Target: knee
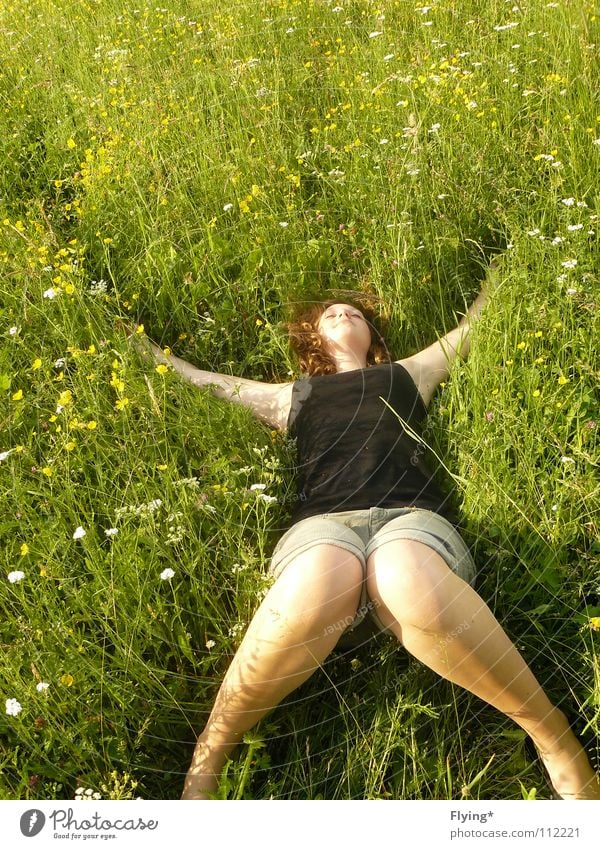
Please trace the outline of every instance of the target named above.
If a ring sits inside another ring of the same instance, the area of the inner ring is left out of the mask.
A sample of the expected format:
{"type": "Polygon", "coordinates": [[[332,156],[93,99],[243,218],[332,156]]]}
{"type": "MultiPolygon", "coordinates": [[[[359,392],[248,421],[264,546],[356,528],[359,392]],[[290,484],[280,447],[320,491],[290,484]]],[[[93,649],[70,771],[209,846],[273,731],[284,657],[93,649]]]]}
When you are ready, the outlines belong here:
{"type": "Polygon", "coordinates": [[[303,600],[306,611],[312,611],[314,616],[328,618],[332,615],[340,617],[345,615],[353,617],[359,603],[364,576],[364,568],[359,558],[347,551],[335,546],[324,544],[314,546],[301,554],[289,563],[277,581],[280,590],[290,597],[303,600]]]}
{"type": "Polygon", "coordinates": [[[367,590],[370,598],[391,612],[397,621],[436,631],[443,630],[446,621],[451,622],[450,600],[454,597],[454,582],[460,580],[451,570],[440,555],[425,545],[408,540],[398,540],[382,546],[373,553],[368,564],[367,590]]]}

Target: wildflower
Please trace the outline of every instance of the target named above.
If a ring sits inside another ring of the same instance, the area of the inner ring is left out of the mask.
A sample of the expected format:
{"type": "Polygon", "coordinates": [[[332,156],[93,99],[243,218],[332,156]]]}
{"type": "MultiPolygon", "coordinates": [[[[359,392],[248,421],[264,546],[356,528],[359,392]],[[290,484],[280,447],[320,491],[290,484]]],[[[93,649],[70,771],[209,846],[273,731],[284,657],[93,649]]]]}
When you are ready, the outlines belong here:
{"type": "Polygon", "coordinates": [[[572,268],[576,267],[577,263],[577,259],[571,259],[565,261],[561,263],[562,267],[567,268],[572,268]]]}
{"type": "Polygon", "coordinates": [[[369,34],[369,38],[374,38],[379,36],[383,34],[381,31],[374,31],[369,34]]]}
{"type": "Polygon", "coordinates": [[[255,483],[257,484],[252,484],[250,487],[250,491],[256,491],[263,490],[266,488],[266,484],[262,483],[255,483]]]}
{"type": "Polygon", "coordinates": [[[518,26],[518,22],[509,22],[508,24],[495,26],[494,29],[496,31],[504,31],[518,26]]]}
{"type": "Polygon", "coordinates": [[[174,570],[170,568],[166,568],[161,572],[160,577],[163,580],[168,580],[172,579],[175,575],[175,574],[174,570]]]}
{"type": "Polygon", "coordinates": [[[485,415],[485,418],[486,422],[493,422],[494,420],[494,415],[493,410],[488,410],[485,415]]]}
{"type": "Polygon", "coordinates": [[[584,224],[581,223],[573,225],[569,225],[567,226],[567,230],[572,232],[577,231],[583,229],[584,224]]]}
{"type": "Polygon", "coordinates": [[[564,385],[568,383],[569,381],[567,378],[562,375],[558,378],[558,381],[559,385],[564,385]]]}
{"type": "Polygon", "coordinates": [[[7,458],[14,450],[15,449],[10,449],[4,452],[0,452],[0,462],[1,462],[7,458]]]}
{"type": "Polygon", "coordinates": [[[22,543],[20,551],[20,555],[23,556],[27,555],[29,552],[29,547],[27,543],[22,543]]]}
{"type": "Polygon", "coordinates": [[[576,293],[578,289],[574,288],[568,288],[566,291],[567,294],[571,295],[576,293]]]}
{"type": "Polygon", "coordinates": [[[273,496],[265,495],[267,494],[260,493],[258,497],[265,501],[266,503],[270,503],[277,502],[277,498],[273,496]]]}
{"type": "Polygon", "coordinates": [[[569,198],[563,199],[562,198],[561,203],[568,207],[572,207],[575,203],[575,199],[571,197],[569,198]]]}
{"type": "Polygon", "coordinates": [[[14,336],[15,335],[18,333],[18,329],[16,326],[12,326],[9,330],[9,334],[14,336]]]}
{"type": "Polygon", "coordinates": [[[36,690],[39,692],[43,692],[49,688],[50,684],[45,682],[39,682],[36,686],[36,690]]]}
{"type": "Polygon", "coordinates": [[[169,371],[167,370],[169,370],[167,366],[163,364],[160,364],[156,366],[155,370],[158,374],[163,375],[169,371]]]}
{"type": "Polygon", "coordinates": [[[229,203],[228,203],[223,206],[223,210],[226,211],[227,211],[233,208],[233,204],[229,203]]]}
{"type": "Polygon", "coordinates": [[[211,649],[216,645],[215,641],[213,640],[208,640],[205,644],[206,648],[210,650],[211,649]]]}
{"type": "Polygon", "coordinates": [[[72,403],[72,394],[71,390],[64,390],[60,395],[57,401],[57,405],[61,407],[67,406],[72,403]]]}
{"type": "Polygon", "coordinates": [[[566,456],[562,456],[561,458],[561,462],[566,465],[567,464],[574,464],[574,459],[570,457],[566,456]]]}
{"type": "Polygon", "coordinates": [[[13,401],[17,401],[22,400],[23,396],[23,390],[19,390],[12,395],[12,399],[13,401]]]}
{"type": "Polygon", "coordinates": [[[5,706],[6,714],[10,716],[15,716],[22,711],[22,706],[16,699],[12,698],[10,699],[6,699],[5,706]]]}
{"type": "Polygon", "coordinates": [[[595,630],[600,630],[600,617],[590,617],[590,618],[589,622],[591,627],[595,630]]]}
{"type": "Polygon", "coordinates": [[[21,581],[25,577],[25,573],[22,571],[16,570],[9,573],[7,577],[10,583],[17,583],[21,581]]]}
{"type": "Polygon", "coordinates": [[[71,687],[74,682],[74,677],[68,673],[64,673],[59,679],[60,683],[67,687],[71,687]]]}
{"type": "Polygon", "coordinates": [[[114,536],[118,533],[118,529],[113,527],[114,528],[105,529],[104,534],[108,537],[114,536]]]}
{"type": "Polygon", "coordinates": [[[75,540],[83,538],[86,534],[86,532],[83,527],[79,526],[78,526],[73,534],[73,539],[75,540]]]}
{"type": "Polygon", "coordinates": [[[43,292],[43,298],[50,299],[54,299],[57,295],[58,294],[55,289],[51,287],[52,288],[50,288],[43,292]]]}

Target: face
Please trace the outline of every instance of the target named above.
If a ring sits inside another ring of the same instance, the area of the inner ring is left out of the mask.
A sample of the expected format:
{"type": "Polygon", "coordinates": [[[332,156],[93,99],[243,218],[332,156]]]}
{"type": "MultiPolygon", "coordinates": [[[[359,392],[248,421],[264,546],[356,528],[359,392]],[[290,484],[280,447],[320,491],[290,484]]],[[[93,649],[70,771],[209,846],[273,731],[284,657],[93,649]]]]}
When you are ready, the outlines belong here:
{"type": "Polygon", "coordinates": [[[362,313],[359,309],[346,304],[340,303],[327,307],[319,319],[318,330],[321,335],[333,348],[341,351],[356,350],[366,353],[371,345],[371,334],[369,326],[362,313]]]}

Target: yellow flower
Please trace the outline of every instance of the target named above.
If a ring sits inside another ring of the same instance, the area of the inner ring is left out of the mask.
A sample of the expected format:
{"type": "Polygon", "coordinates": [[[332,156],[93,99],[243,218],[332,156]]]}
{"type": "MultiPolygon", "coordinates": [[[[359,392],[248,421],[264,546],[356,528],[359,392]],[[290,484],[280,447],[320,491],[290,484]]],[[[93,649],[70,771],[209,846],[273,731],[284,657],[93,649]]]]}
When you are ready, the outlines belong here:
{"type": "Polygon", "coordinates": [[[76,443],[72,441],[66,443],[65,447],[68,452],[69,450],[69,452],[75,449],[76,445],[76,443]]]}
{"type": "Polygon", "coordinates": [[[169,348],[168,346],[163,349],[163,354],[164,352],[165,356],[170,356],[172,352],[170,346],[169,348]]]}
{"type": "Polygon", "coordinates": [[[29,546],[25,543],[24,542],[21,546],[20,551],[20,555],[23,556],[27,555],[29,552],[29,546]]]}
{"type": "Polygon", "coordinates": [[[539,390],[535,390],[533,393],[533,397],[537,397],[540,396],[540,392],[539,390]]]}
{"type": "Polygon", "coordinates": [[[591,617],[589,621],[592,628],[596,630],[600,630],[600,617],[591,617]]]}
{"type": "Polygon", "coordinates": [[[75,290],[74,284],[69,283],[65,285],[64,290],[66,294],[72,294],[75,290]]]}
{"type": "Polygon", "coordinates": [[[116,400],[115,407],[118,411],[123,410],[125,406],[129,405],[129,399],[127,398],[116,400]]]}
{"type": "Polygon", "coordinates": [[[87,424],[87,429],[92,430],[96,429],[97,427],[97,422],[94,420],[90,420],[87,424]]]}
{"type": "Polygon", "coordinates": [[[36,370],[40,368],[42,364],[42,360],[40,358],[36,358],[33,363],[32,366],[32,370],[36,370]]]}
{"type": "Polygon", "coordinates": [[[61,406],[66,406],[72,403],[72,394],[71,390],[65,390],[60,394],[58,399],[57,404],[61,406]]]}
{"type": "Polygon", "coordinates": [[[158,374],[163,375],[167,372],[168,372],[168,368],[165,364],[161,364],[156,366],[155,370],[158,374]]]}
{"type": "Polygon", "coordinates": [[[67,141],[67,146],[69,149],[73,149],[77,146],[76,145],[75,141],[71,138],[70,137],[67,141]]]}
{"type": "Polygon", "coordinates": [[[163,471],[167,469],[168,468],[167,464],[158,464],[157,467],[158,470],[163,471]]]}
{"type": "Polygon", "coordinates": [[[145,325],[141,324],[136,327],[136,331],[135,332],[140,335],[144,333],[144,326],[145,325]]]}
{"type": "Polygon", "coordinates": [[[567,378],[562,375],[558,378],[558,381],[559,385],[564,385],[568,383],[569,382],[567,378]]]}
{"type": "Polygon", "coordinates": [[[517,348],[521,350],[525,348],[526,348],[526,342],[522,341],[517,346],[517,348]]]}
{"type": "Polygon", "coordinates": [[[94,344],[93,343],[88,347],[87,352],[87,353],[92,354],[96,353],[96,348],[94,344]]]}
{"type": "Polygon", "coordinates": [[[17,401],[22,400],[23,396],[23,394],[22,390],[19,390],[12,395],[12,400],[17,401]]]}
{"type": "Polygon", "coordinates": [[[67,673],[62,675],[59,679],[60,683],[67,687],[71,687],[74,682],[74,679],[72,675],[71,675],[67,673]]]}
{"type": "Polygon", "coordinates": [[[53,471],[51,467],[45,466],[42,470],[43,474],[47,476],[47,477],[51,477],[53,473],[53,471]]]}

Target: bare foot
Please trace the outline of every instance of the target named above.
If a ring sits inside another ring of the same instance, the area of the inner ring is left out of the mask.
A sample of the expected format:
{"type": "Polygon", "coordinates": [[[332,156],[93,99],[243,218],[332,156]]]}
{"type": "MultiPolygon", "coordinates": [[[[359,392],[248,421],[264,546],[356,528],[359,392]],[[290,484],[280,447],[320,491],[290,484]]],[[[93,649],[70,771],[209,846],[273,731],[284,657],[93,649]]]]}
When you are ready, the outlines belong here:
{"type": "Polygon", "coordinates": [[[585,752],[572,732],[570,731],[562,737],[559,745],[552,751],[543,751],[536,746],[539,755],[548,773],[551,784],[558,798],[565,800],[600,800],[600,780],[592,768],[585,752]]]}

